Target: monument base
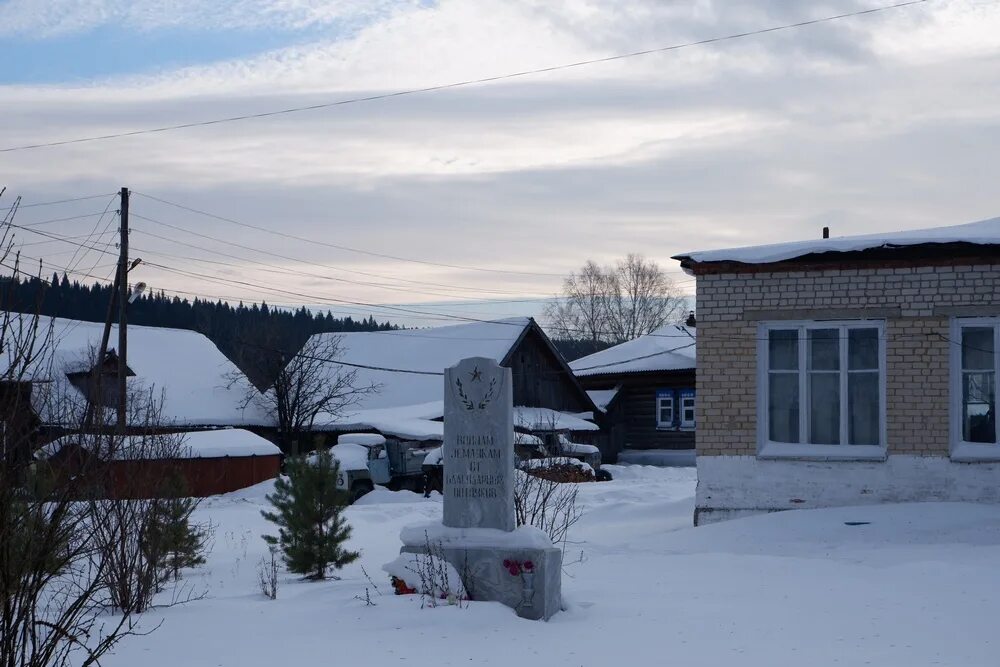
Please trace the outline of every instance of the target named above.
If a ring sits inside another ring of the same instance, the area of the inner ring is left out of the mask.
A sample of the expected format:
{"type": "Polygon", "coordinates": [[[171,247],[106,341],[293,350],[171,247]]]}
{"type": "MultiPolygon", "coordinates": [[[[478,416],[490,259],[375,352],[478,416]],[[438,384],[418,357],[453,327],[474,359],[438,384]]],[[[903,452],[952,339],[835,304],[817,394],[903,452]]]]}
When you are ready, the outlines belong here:
{"type": "Polygon", "coordinates": [[[443,558],[454,567],[471,599],[481,601],[497,601],[513,609],[520,617],[532,620],[547,620],[561,609],[561,580],[562,552],[551,543],[542,531],[529,527],[523,527],[511,532],[489,529],[450,529],[437,524],[410,527],[403,530],[403,543],[401,553],[425,554],[430,550],[434,556],[443,558]]]}

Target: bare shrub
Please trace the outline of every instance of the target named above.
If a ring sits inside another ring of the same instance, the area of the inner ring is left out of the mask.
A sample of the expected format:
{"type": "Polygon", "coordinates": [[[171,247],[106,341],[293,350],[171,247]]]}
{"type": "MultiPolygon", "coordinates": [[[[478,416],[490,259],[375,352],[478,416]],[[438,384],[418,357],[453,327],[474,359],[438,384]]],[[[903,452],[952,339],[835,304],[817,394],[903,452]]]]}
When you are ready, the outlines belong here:
{"type": "Polygon", "coordinates": [[[27,306],[16,299],[15,286],[24,274],[13,248],[12,222],[19,203],[17,199],[0,222],[0,264],[12,273],[0,283],[0,419],[5,433],[0,445],[0,667],[59,667],[70,664],[91,666],[127,636],[136,634],[136,616],[131,608],[113,619],[105,615],[112,603],[103,578],[110,565],[95,548],[92,517],[85,499],[105,482],[106,464],[97,458],[82,459],[71,474],[61,474],[33,460],[38,436],[36,415],[50,407],[50,414],[72,417],[76,406],[56,399],[58,392],[47,390],[53,364],[52,326],[38,316],[41,294],[32,312],[16,313],[13,308],[27,306]]]}
{"type": "Polygon", "coordinates": [[[535,466],[524,466],[523,470],[526,474],[559,483],[579,483],[595,481],[595,475],[592,469],[572,461],[556,459],[551,461],[546,461],[545,465],[535,466]]]}
{"type": "Polygon", "coordinates": [[[269,545],[268,550],[268,556],[261,558],[258,563],[257,570],[259,587],[262,593],[271,600],[277,599],[278,594],[279,580],[278,576],[279,568],[277,554],[277,547],[269,545]]]}
{"type": "MultiPolygon", "coordinates": [[[[570,528],[580,520],[581,512],[577,506],[578,489],[576,485],[562,483],[537,474],[528,474],[522,470],[515,470],[514,487],[514,504],[517,526],[530,525],[540,529],[547,534],[554,544],[565,547],[570,528]]],[[[534,468],[532,472],[538,472],[543,468],[534,468]]]]}

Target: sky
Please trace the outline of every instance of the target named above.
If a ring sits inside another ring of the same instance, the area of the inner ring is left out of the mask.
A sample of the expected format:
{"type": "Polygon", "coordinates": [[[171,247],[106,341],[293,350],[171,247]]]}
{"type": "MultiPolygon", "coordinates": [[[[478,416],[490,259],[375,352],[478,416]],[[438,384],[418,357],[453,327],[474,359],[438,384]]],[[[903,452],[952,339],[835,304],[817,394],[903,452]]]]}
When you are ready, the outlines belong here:
{"type": "MultiPolygon", "coordinates": [[[[513,79],[259,119],[0,154],[0,210],[22,196],[16,240],[28,262],[43,258],[46,273],[73,269],[72,279],[105,279],[113,274],[115,222],[113,192],[131,189],[130,253],[144,260],[133,279],[182,295],[312,306],[420,326],[470,318],[538,314],[544,300],[559,292],[562,277],[589,259],[608,264],[633,251],[659,263],[688,295],[695,285],[669,257],[682,252],[817,237],[826,225],[834,236],[956,224],[1000,215],[1000,1],[930,0],[922,4],[801,28],[513,79]],[[101,197],[39,207],[32,204],[93,195],[101,197]],[[71,243],[106,244],[86,251],[71,243]]],[[[421,88],[706,39],[890,4],[889,0],[443,0],[438,1],[332,0],[0,0],[0,148],[131,131],[421,88]]]]}

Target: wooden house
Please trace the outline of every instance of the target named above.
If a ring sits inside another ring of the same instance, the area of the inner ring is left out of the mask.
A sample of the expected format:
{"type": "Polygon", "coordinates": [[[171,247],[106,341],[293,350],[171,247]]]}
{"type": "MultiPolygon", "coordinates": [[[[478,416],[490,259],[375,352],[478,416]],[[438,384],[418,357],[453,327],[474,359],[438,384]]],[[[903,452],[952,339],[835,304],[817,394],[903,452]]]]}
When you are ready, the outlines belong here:
{"type": "Polygon", "coordinates": [[[570,365],[579,380],[602,412],[601,422],[606,432],[606,451],[615,459],[623,449],[693,450],[695,446],[696,363],[695,358],[696,342],[695,329],[689,326],[669,325],[644,336],[573,361],[570,365]]]}
{"type": "Polygon", "coordinates": [[[599,426],[593,421],[597,408],[552,342],[532,318],[515,318],[416,330],[316,334],[338,337],[341,351],[340,363],[328,363],[329,374],[356,370],[356,386],[374,386],[378,389],[341,415],[320,415],[315,422],[312,447],[334,443],[337,434],[356,432],[376,432],[388,437],[420,443],[428,447],[437,446],[443,438],[443,370],[468,357],[487,357],[512,370],[515,428],[524,432],[562,434],[582,444],[600,444],[599,426]]]}

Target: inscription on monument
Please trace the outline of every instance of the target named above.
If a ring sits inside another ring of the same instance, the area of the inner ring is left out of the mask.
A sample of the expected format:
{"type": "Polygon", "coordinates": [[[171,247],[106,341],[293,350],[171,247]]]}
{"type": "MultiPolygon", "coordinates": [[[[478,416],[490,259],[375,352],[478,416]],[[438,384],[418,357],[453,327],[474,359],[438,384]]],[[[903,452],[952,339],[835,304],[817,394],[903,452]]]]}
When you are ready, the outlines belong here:
{"type": "Polygon", "coordinates": [[[513,472],[514,464],[511,371],[488,358],[469,358],[445,371],[444,440],[444,525],[462,528],[476,527],[495,528],[509,531],[515,528],[513,505],[513,472]]]}

